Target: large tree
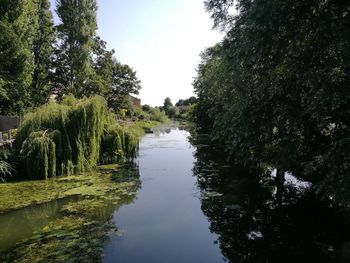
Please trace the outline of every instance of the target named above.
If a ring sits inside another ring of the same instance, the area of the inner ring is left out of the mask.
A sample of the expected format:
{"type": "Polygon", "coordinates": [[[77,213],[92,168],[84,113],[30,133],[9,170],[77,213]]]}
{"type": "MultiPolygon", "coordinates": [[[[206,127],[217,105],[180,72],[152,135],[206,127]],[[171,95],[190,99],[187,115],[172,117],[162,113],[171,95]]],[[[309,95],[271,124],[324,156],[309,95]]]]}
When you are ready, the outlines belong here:
{"type": "Polygon", "coordinates": [[[86,90],[84,89],[90,86],[94,75],[90,57],[94,43],[94,39],[97,28],[96,14],[97,10],[97,4],[95,0],[57,0],[57,13],[62,23],[57,26],[58,35],[57,34],[56,67],[55,72],[57,85],[64,88],[66,92],[71,93],[79,97],[85,95],[86,90]]]}
{"type": "Polygon", "coordinates": [[[350,46],[350,24],[349,3],[345,1],[311,1],[243,0],[237,1],[237,14],[233,16],[228,10],[233,7],[234,1],[208,0],[205,5],[211,13],[217,27],[225,28],[226,36],[221,45],[205,53],[195,85],[199,99],[197,119],[203,132],[208,132],[216,143],[221,145],[232,160],[261,162],[280,169],[292,171],[296,175],[318,183],[327,194],[341,199],[345,197],[350,200],[348,195],[341,185],[350,181],[347,177],[350,161],[346,154],[350,148],[349,138],[350,134],[349,116],[350,94],[349,90],[350,46]]]}
{"type": "Polygon", "coordinates": [[[106,42],[101,39],[99,36],[94,38],[93,54],[91,57],[91,63],[93,67],[94,71],[94,76],[93,80],[87,88],[86,93],[89,92],[92,94],[98,94],[107,97],[111,91],[113,80],[113,74],[115,66],[113,65],[115,64],[113,55],[115,54],[114,50],[109,51],[106,47],[106,42]]]}
{"type": "Polygon", "coordinates": [[[115,59],[113,59],[112,78],[112,85],[110,90],[107,95],[108,99],[108,104],[111,109],[117,110],[121,108],[125,104],[127,96],[131,94],[135,94],[135,95],[139,94],[139,90],[141,89],[141,82],[137,77],[136,73],[129,65],[122,64],[115,59]]]}
{"type": "Polygon", "coordinates": [[[50,89],[50,85],[52,85],[50,81],[50,76],[52,67],[54,33],[53,26],[53,19],[52,14],[50,10],[50,2],[47,0],[38,0],[35,2],[37,11],[37,30],[35,34],[32,48],[32,52],[34,57],[34,66],[32,83],[31,88],[31,101],[34,106],[38,106],[46,102],[50,89]]]}
{"type": "Polygon", "coordinates": [[[0,114],[17,114],[22,111],[27,107],[31,105],[30,96],[30,87],[32,79],[32,74],[34,66],[33,56],[31,50],[35,33],[37,28],[37,15],[34,2],[27,0],[22,1],[16,0],[12,1],[6,0],[0,0],[0,60],[0,114]]]}

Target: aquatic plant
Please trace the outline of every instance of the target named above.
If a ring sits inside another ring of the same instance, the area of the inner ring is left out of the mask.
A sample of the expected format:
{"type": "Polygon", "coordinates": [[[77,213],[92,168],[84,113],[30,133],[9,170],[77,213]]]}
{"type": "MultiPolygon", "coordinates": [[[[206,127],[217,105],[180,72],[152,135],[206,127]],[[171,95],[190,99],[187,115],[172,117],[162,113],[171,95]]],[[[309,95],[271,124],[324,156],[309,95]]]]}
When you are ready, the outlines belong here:
{"type": "Polygon", "coordinates": [[[4,212],[18,209],[34,203],[39,204],[46,203],[55,199],[73,196],[79,197],[68,202],[59,210],[59,216],[44,227],[36,232],[28,239],[20,241],[16,246],[0,255],[0,262],[101,262],[103,245],[111,230],[116,230],[115,225],[108,222],[115,210],[122,205],[130,203],[134,200],[139,184],[136,167],[129,173],[132,177],[124,182],[118,182],[112,179],[112,176],[119,174],[119,165],[109,165],[100,167],[91,174],[87,173],[81,176],[59,177],[49,179],[45,181],[36,181],[18,182],[11,184],[0,184],[0,192],[5,196],[12,196],[0,203],[0,214],[4,212]]]}

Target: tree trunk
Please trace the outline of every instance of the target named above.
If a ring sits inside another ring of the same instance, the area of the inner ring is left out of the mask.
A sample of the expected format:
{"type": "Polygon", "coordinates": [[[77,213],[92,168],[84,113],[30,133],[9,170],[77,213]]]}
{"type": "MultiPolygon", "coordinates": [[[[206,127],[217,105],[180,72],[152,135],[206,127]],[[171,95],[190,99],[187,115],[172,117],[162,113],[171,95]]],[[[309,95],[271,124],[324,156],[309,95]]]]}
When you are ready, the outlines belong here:
{"type": "Polygon", "coordinates": [[[282,206],[282,200],[284,188],[285,176],[285,171],[280,169],[277,169],[276,174],[275,183],[276,181],[276,203],[278,207],[282,206]]]}

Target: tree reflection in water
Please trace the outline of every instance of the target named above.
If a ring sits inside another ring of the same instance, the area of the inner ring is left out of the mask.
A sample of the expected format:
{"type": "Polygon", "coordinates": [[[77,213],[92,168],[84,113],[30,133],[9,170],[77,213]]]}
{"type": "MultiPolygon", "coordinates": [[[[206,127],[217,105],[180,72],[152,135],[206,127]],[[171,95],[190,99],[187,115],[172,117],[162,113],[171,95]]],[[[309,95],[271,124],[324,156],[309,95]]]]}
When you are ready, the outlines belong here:
{"type": "Polygon", "coordinates": [[[193,170],[201,193],[202,210],[210,222],[210,230],[219,236],[218,241],[222,252],[226,259],[231,262],[350,262],[350,222],[345,220],[349,216],[345,211],[328,201],[318,199],[312,188],[302,188],[290,183],[286,183],[281,205],[275,202],[275,184],[270,172],[265,174],[257,169],[249,169],[242,167],[227,166],[219,162],[220,156],[210,152],[210,146],[197,146],[196,159],[193,170]]]}

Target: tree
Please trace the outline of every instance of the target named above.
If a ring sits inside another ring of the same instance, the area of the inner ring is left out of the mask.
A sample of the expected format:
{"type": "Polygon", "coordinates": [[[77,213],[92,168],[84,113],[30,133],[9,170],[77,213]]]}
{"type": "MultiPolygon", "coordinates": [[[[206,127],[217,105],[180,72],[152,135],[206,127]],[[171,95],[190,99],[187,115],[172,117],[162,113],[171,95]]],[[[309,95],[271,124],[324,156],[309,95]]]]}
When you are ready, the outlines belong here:
{"type": "Polygon", "coordinates": [[[239,162],[253,162],[267,164],[278,168],[282,177],[285,170],[291,171],[299,177],[315,182],[328,195],[334,196],[339,200],[345,199],[350,200],[350,196],[341,184],[350,184],[347,176],[350,165],[339,165],[350,162],[345,153],[349,150],[350,125],[347,110],[350,100],[350,93],[346,88],[349,84],[349,73],[350,42],[348,36],[350,31],[348,3],[340,1],[330,1],[325,3],[318,1],[279,1],[275,0],[263,1],[237,0],[238,15],[232,16],[228,11],[233,5],[235,1],[208,0],[205,5],[212,14],[216,27],[226,28],[227,32],[223,43],[205,52],[194,84],[198,98],[196,121],[199,122],[199,129],[210,134],[214,142],[222,146],[230,159],[239,162]],[[336,174],[329,170],[337,170],[336,174]]]}
{"type": "Polygon", "coordinates": [[[112,79],[112,85],[108,95],[108,103],[109,107],[115,110],[120,109],[123,104],[123,100],[125,102],[127,96],[131,94],[138,94],[141,87],[141,83],[136,74],[138,74],[132,68],[127,65],[122,64],[115,59],[113,60],[112,79]]]}
{"type": "Polygon", "coordinates": [[[38,106],[44,103],[47,99],[50,88],[50,73],[52,61],[53,49],[54,34],[53,27],[53,19],[52,14],[50,10],[50,2],[47,0],[37,0],[36,4],[37,6],[37,20],[38,28],[34,38],[32,50],[34,58],[34,65],[33,78],[31,88],[31,101],[34,106],[38,106]]]}
{"type": "Polygon", "coordinates": [[[163,105],[163,109],[166,113],[173,105],[173,104],[170,98],[168,97],[166,98],[165,99],[163,105]]]}
{"type": "Polygon", "coordinates": [[[143,111],[148,113],[149,112],[150,112],[152,108],[151,107],[150,105],[146,104],[144,105],[142,105],[142,109],[143,111]]]}
{"type": "Polygon", "coordinates": [[[82,0],[78,1],[74,0],[57,0],[57,13],[62,22],[57,26],[58,38],[57,42],[56,59],[55,63],[56,65],[56,81],[65,88],[66,93],[71,93],[79,97],[83,96],[87,92],[84,88],[91,83],[93,78],[93,72],[90,57],[94,43],[94,39],[97,28],[96,16],[97,8],[96,0],[82,0]]]}
{"type": "Polygon", "coordinates": [[[170,118],[176,118],[179,114],[179,113],[178,109],[174,106],[169,97],[167,97],[164,101],[163,107],[162,108],[167,116],[170,118]]]}
{"type": "Polygon", "coordinates": [[[187,106],[195,104],[197,102],[197,98],[195,96],[191,96],[190,98],[184,100],[182,99],[181,99],[174,105],[178,107],[179,106],[187,106]]]}
{"type": "Polygon", "coordinates": [[[114,66],[114,60],[113,56],[115,52],[114,50],[108,51],[106,48],[106,42],[101,39],[99,36],[94,38],[94,45],[92,50],[93,54],[91,57],[91,63],[94,70],[94,74],[93,81],[88,89],[91,94],[98,94],[103,96],[107,96],[110,92],[112,87],[114,66]]]}
{"type": "Polygon", "coordinates": [[[0,1],[0,77],[0,114],[17,114],[31,105],[30,96],[30,87],[32,79],[33,66],[33,57],[31,51],[34,36],[36,28],[36,9],[33,1],[6,1],[0,1]]]}

